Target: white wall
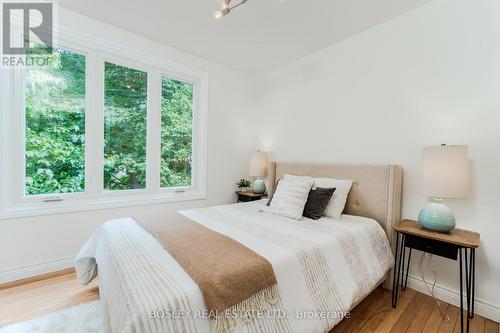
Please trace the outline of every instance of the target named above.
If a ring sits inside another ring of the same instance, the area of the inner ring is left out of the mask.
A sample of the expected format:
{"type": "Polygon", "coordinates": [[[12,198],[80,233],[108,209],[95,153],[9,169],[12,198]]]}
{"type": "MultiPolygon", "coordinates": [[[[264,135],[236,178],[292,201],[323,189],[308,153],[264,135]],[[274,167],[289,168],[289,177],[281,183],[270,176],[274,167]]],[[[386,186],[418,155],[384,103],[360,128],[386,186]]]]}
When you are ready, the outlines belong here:
{"type": "MultiPolygon", "coordinates": [[[[500,318],[500,174],[500,18],[500,2],[496,0],[437,0],[418,9],[298,61],[257,80],[254,101],[261,118],[258,133],[262,148],[271,151],[275,160],[319,162],[398,164],[404,166],[403,218],[415,218],[427,199],[419,193],[419,160],[421,146],[444,143],[469,145],[472,165],[472,198],[465,200],[449,200],[449,204],[456,214],[459,227],[475,230],[481,233],[481,246],[477,254],[477,295],[480,305],[478,309],[497,320],[500,318]]],[[[448,288],[456,292],[458,284],[458,265],[454,261],[434,259],[433,265],[439,272],[440,295],[446,299],[448,288]]],[[[418,277],[418,270],[414,266],[413,274],[418,277]]]]}
{"type": "Polygon", "coordinates": [[[97,227],[107,220],[115,217],[132,216],[142,219],[164,221],[177,210],[187,208],[232,202],[236,199],[234,194],[235,182],[243,175],[247,174],[249,152],[256,147],[251,146],[253,141],[247,137],[252,133],[248,129],[252,122],[247,109],[248,101],[249,79],[241,74],[231,70],[150,41],[121,30],[65,10],[60,9],[58,17],[61,25],[77,31],[81,31],[117,43],[121,43],[128,47],[135,48],[152,55],[162,57],[174,62],[208,72],[208,97],[209,101],[208,114],[208,166],[207,199],[199,201],[83,212],[48,216],[0,220],[0,283],[3,278],[21,277],[25,274],[40,273],[39,268],[51,270],[68,264],[68,260],[57,260],[75,256],[85,241],[97,227]],[[43,266],[31,266],[49,262],[43,266]]]}

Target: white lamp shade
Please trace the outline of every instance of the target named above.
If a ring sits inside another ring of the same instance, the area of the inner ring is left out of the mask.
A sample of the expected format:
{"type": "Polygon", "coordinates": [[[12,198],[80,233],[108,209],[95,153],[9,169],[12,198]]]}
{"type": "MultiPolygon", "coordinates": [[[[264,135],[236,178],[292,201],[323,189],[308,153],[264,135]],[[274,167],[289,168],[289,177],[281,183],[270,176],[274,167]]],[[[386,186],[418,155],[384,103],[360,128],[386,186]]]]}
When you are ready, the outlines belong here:
{"type": "Polygon", "coordinates": [[[254,177],[262,177],[266,176],[266,174],[268,163],[268,156],[266,152],[262,152],[256,151],[258,152],[252,152],[250,156],[249,175],[249,176],[254,177]]]}
{"type": "Polygon", "coordinates": [[[422,151],[422,164],[421,169],[423,193],[427,196],[437,198],[467,198],[470,193],[469,158],[467,146],[459,145],[442,145],[440,146],[424,147],[422,151]]]}

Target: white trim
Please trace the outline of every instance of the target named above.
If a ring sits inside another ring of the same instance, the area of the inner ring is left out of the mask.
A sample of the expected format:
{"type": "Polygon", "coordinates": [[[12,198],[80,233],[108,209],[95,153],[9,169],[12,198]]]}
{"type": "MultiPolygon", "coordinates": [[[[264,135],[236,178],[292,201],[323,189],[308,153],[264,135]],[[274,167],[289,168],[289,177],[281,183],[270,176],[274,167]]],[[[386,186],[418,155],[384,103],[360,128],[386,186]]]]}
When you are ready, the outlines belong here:
{"type": "Polygon", "coordinates": [[[6,209],[0,216],[0,220],[18,218],[32,216],[38,216],[60,214],[85,211],[89,211],[125,207],[130,207],[146,205],[151,205],[176,202],[202,200],[206,198],[206,194],[202,192],[189,191],[177,193],[173,190],[172,192],[153,195],[146,193],[144,195],[126,196],[124,194],[123,198],[111,197],[113,198],[82,199],[72,202],[71,205],[66,202],[45,202],[46,208],[40,208],[40,206],[31,206],[27,205],[14,208],[6,209]]]}
{"type": "Polygon", "coordinates": [[[20,267],[5,271],[0,272],[0,284],[2,284],[19,280],[32,277],[54,272],[73,267],[74,265],[75,257],[73,256],[71,257],[63,258],[51,261],[44,262],[37,264],[20,267]]]}
{"type": "MultiPolygon", "coordinates": [[[[480,298],[475,297],[475,313],[480,315],[493,321],[498,322],[500,318],[500,305],[496,305],[488,302],[480,298]]],[[[459,307],[460,305],[460,295],[458,291],[438,284],[436,284],[435,289],[435,293],[437,298],[445,302],[453,305],[459,307]]],[[[421,278],[410,275],[408,277],[408,287],[424,294],[429,295],[427,288],[421,278]]],[[[466,301],[464,296],[464,307],[466,301]]]]}
{"type": "Polygon", "coordinates": [[[0,73],[2,77],[1,84],[8,86],[0,92],[1,108],[2,132],[5,138],[2,142],[3,165],[0,171],[4,186],[0,198],[0,220],[5,219],[80,211],[206,199],[207,149],[208,75],[204,72],[174,63],[166,59],[154,56],[96,37],[62,27],[54,27],[54,35],[58,35],[56,46],[85,55],[87,68],[86,85],[86,158],[85,171],[86,175],[85,192],[56,195],[25,196],[19,182],[24,169],[24,153],[21,135],[15,128],[19,128],[20,123],[24,124],[23,112],[14,113],[10,110],[24,110],[23,106],[18,104],[24,100],[17,94],[22,93],[23,76],[20,69],[8,69],[0,73]],[[103,112],[104,103],[103,70],[97,70],[106,60],[148,72],[148,120],[147,142],[152,146],[147,148],[148,169],[147,174],[147,189],[109,192],[102,188],[103,176],[102,170],[103,160],[104,127],[103,112]],[[156,120],[161,119],[161,110],[153,110],[161,105],[161,87],[153,87],[152,82],[161,80],[162,74],[178,80],[192,84],[195,91],[193,117],[193,161],[192,186],[177,188],[160,188],[159,176],[150,173],[159,172],[159,156],[153,156],[161,145],[161,133],[152,133],[151,129],[155,130],[162,125],[156,120]],[[65,201],[47,203],[42,200],[53,197],[61,197],[65,201]]]}
{"type": "MultiPolygon", "coordinates": [[[[9,152],[7,144],[9,137],[4,124],[10,123],[10,118],[8,112],[3,112],[3,110],[8,110],[10,107],[10,101],[4,98],[0,98],[0,150],[0,160],[3,161],[9,160],[9,152]]],[[[5,185],[0,187],[0,211],[3,211],[6,207],[9,196],[9,192],[8,190],[10,183],[8,176],[10,167],[8,163],[0,163],[0,181],[5,185]]],[[[0,91],[6,91],[10,94],[9,85],[9,75],[6,74],[8,69],[0,69],[0,91]]]]}

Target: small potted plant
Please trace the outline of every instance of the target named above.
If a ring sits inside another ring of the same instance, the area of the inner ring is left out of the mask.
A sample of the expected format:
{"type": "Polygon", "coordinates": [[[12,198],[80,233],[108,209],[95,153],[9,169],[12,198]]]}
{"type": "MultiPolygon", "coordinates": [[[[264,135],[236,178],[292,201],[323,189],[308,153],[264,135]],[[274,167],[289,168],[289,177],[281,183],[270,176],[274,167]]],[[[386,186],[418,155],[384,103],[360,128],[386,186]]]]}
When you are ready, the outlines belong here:
{"type": "Polygon", "coordinates": [[[251,186],[251,182],[249,180],[245,179],[240,179],[236,184],[238,188],[239,191],[245,191],[249,190],[250,186],[251,186]]]}

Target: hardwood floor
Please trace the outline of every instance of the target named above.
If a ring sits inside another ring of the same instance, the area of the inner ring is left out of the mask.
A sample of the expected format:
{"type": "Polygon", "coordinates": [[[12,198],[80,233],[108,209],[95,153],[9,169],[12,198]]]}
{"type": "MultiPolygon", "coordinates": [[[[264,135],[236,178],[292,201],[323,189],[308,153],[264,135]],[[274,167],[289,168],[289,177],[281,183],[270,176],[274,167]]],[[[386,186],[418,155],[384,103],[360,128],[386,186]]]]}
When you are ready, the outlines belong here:
{"type": "MultiPolygon", "coordinates": [[[[458,308],[454,306],[442,303],[442,308],[450,318],[450,322],[445,322],[442,318],[438,308],[433,299],[428,296],[410,289],[403,293],[399,299],[397,308],[393,309],[391,303],[391,292],[378,288],[353,310],[349,319],[344,320],[330,333],[353,333],[357,332],[362,333],[368,332],[385,333],[460,333],[460,312],[458,308]]],[[[499,324],[492,321],[476,315],[471,322],[471,333],[499,333],[499,324]]]]}
{"type": "MultiPolygon", "coordinates": [[[[348,319],[344,319],[331,333],[420,333],[460,333],[460,317],[458,308],[444,303],[443,308],[450,318],[449,322],[443,321],[438,308],[432,298],[410,289],[400,295],[397,308],[393,309],[391,305],[391,292],[378,288],[354,309],[348,319]]],[[[69,271],[59,275],[51,275],[47,278],[39,281],[27,280],[26,283],[0,287],[0,326],[9,323],[25,320],[76,305],[81,303],[95,300],[99,298],[97,282],[83,287],[76,282],[75,272],[69,271]]],[[[499,324],[476,315],[472,322],[471,333],[499,333],[499,324]]]]}
{"type": "Polygon", "coordinates": [[[85,302],[95,300],[99,298],[99,293],[96,280],[87,286],[81,286],[77,283],[75,271],[71,271],[65,274],[53,276],[45,279],[24,284],[18,284],[12,287],[4,288],[0,288],[0,326],[5,324],[29,319],[76,305],[85,302]]]}

